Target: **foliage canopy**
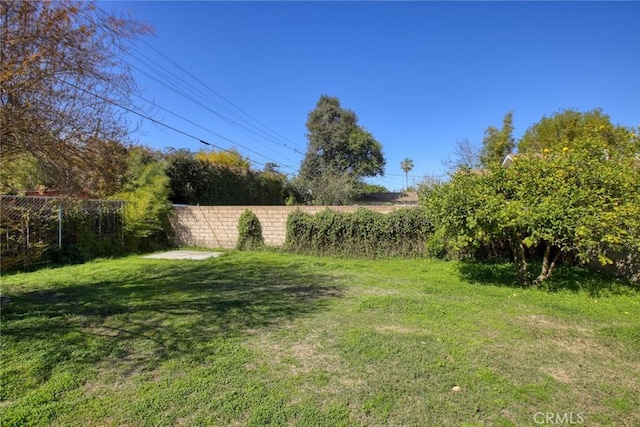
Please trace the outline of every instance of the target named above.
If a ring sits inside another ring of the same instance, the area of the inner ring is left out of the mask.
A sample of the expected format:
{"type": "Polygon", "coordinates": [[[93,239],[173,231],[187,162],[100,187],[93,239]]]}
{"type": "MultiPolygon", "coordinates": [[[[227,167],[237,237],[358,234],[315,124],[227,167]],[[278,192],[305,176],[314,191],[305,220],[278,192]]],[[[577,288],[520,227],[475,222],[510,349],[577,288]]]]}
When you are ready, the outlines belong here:
{"type": "Polygon", "coordinates": [[[562,254],[570,257],[575,256],[583,263],[597,258],[602,264],[611,263],[610,253],[615,250],[636,252],[640,250],[640,145],[636,132],[601,123],[596,126],[589,125],[591,117],[603,118],[599,114],[589,113],[567,112],[545,119],[531,128],[530,136],[541,129],[559,129],[568,132],[563,123],[568,116],[581,118],[570,139],[566,138],[556,141],[549,139],[541,145],[520,142],[525,149],[505,168],[495,161],[479,172],[462,169],[453,173],[448,182],[423,187],[422,204],[437,228],[436,234],[445,238],[444,242],[454,249],[477,248],[495,241],[503,242],[511,248],[516,264],[519,281],[523,284],[539,284],[549,277],[562,254]],[[538,248],[544,253],[541,272],[534,279],[529,270],[528,259],[532,251],[538,248]],[[534,146],[543,148],[535,151],[534,146]]]}
{"type": "Polygon", "coordinates": [[[170,198],[173,203],[196,205],[282,205],[289,192],[286,176],[271,167],[264,171],[255,171],[250,168],[247,159],[229,152],[211,152],[194,154],[187,150],[179,150],[166,154],[167,163],[167,174],[170,180],[170,198]]]}
{"type": "Polygon", "coordinates": [[[299,185],[310,191],[313,201],[320,204],[342,204],[347,202],[357,193],[363,177],[383,175],[385,163],[381,145],[370,132],[359,126],[356,114],[351,110],[342,108],[338,98],[322,95],[314,109],[309,113],[306,125],[308,130],[307,137],[309,141],[307,151],[301,166],[298,179],[299,185]]]}
{"type": "Polygon", "coordinates": [[[513,135],[513,112],[508,112],[503,119],[503,124],[501,129],[490,126],[485,130],[485,134],[482,143],[482,148],[479,157],[480,163],[485,167],[493,163],[501,163],[506,156],[512,152],[515,147],[515,141],[513,135]]]}

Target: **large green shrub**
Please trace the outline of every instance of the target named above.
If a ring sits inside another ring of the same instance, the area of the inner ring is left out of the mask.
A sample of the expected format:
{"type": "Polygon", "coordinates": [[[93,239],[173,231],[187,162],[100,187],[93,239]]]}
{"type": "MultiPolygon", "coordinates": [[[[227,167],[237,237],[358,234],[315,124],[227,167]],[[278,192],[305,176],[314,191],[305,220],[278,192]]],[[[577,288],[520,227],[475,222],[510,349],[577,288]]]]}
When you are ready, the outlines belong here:
{"type": "Polygon", "coordinates": [[[395,256],[406,257],[424,256],[425,244],[431,232],[431,225],[420,209],[411,208],[399,209],[387,214],[382,214],[368,209],[362,208],[352,213],[338,213],[327,208],[315,215],[305,213],[298,209],[290,214],[287,220],[286,246],[294,252],[374,258],[395,256]]]}
{"type": "Polygon", "coordinates": [[[244,210],[239,219],[238,228],[238,238],[236,247],[240,250],[249,249],[255,249],[264,245],[264,240],[262,234],[262,229],[260,221],[252,211],[248,210],[244,210]]]}
{"type": "Polygon", "coordinates": [[[423,208],[438,230],[437,235],[442,237],[443,249],[470,253],[476,258],[479,251],[494,252],[510,249],[516,270],[518,282],[522,285],[539,285],[551,276],[556,265],[566,259],[576,259],[584,264],[597,259],[602,265],[613,264],[612,253],[637,253],[640,249],[640,177],[638,161],[640,153],[637,135],[631,131],[618,131],[613,144],[609,138],[610,134],[604,126],[593,129],[583,129],[584,135],[566,142],[564,147],[553,146],[538,152],[517,154],[506,166],[494,163],[481,171],[458,170],[447,182],[425,187],[421,199],[423,208]],[[540,258],[543,264],[536,275],[530,264],[540,258]]]}
{"type": "Polygon", "coordinates": [[[125,201],[124,212],[124,231],[127,249],[131,251],[143,251],[159,249],[168,245],[168,234],[170,230],[168,220],[173,208],[169,200],[169,180],[165,172],[165,165],[152,154],[142,149],[130,151],[128,169],[123,191],[114,198],[125,201]]]}
{"type": "Polygon", "coordinates": [[[177,204],[200,205],[285,205],[285,199],[289,196],[286,186],[286,175],[271,170],[257,171],[246,168],[236,168],[221,164],[213,164],[185,150],[179,150],[165,156],[168,162],[166,172],[169,178],[170,200],[177,204]]]}

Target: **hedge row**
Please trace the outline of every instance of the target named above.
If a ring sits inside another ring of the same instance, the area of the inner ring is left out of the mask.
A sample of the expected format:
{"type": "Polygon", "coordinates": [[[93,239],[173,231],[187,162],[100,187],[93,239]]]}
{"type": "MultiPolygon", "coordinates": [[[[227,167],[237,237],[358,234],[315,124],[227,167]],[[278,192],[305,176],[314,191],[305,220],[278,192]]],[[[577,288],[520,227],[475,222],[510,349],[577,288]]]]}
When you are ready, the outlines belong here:
{"type": "Polygon", "coordinates": [[[195,158],[188,153],[180,152],[171,156],[166,172],[170,180],[170,199],[173,204],[205,205],[284,205],[285,193],[285,180],[283,176],[275,173],[247,170],[238,170],[224,166],[214,165],[195,158]]]}
{"type": "Polygon", "coordinates": [[[305,213],[298,209],[289,215],[287,221],[286,247],[291,251],[311,254],[374,258],[391,257],[419,257],[424,255],[426,242],[432,232],[432,227],[421,209],[410,208],[398,209],[386,215],[362,208],[352,213],[342,213],[333,211],[328,208],[314,215],[305,213]]]}

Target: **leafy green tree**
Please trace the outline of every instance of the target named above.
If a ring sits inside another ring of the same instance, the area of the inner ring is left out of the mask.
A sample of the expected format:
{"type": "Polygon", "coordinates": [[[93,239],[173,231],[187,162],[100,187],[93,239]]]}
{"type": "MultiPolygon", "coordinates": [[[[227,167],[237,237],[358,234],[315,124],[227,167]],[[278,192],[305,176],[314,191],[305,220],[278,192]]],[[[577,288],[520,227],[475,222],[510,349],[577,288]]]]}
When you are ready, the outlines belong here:
{"type": "Polygon", "coordinates": [[[307,135],[309,142],[306,155],[302,163],[298,179],[300,185],[309,190],[315,203],[344,203],[354,196],[363,177],[383,175],[385,162],[381,145],[372,134],[359,126],[356,114],[352,110],[341,108],[339,98],[322,95],[315,108],[309,113],[306,125],[308,131],[307,135]]]}
{"type": "Polygon", "coordinates": [[[513,112],[508,112],[503,119],[503,124],[501,129],[490,126],[486,129],[482,144],[482,148],[480,154],[480,163],[485,167],[493,163],[501,163],[507,155],[511,153],[515,147],[515,141],[513,135],[513,112]]]}
{"type": "Polygon", "coordinates": [[[628,129],[613,124],[609,116],[603,113],[600,108],[585,112],[568,109],[557,112],[549,117],[543,116],[541,120],[529,128],[518,143],[518,153],[541,153],[546,149],[561,149],[565,147],[571,148],[583,142],[585,138],[590,138],[595,131],[601,140],[611,147],[616,146],[620,140],[624,145],[628,134],[628,129]]]}
{"type": "Polygon", "coordinates": [[[462,169],[452,173],[449,180],[443,181],[430,179],[419,186],[420,203],[434,226],[434,233],[442,247],[437,249],[433,247],[430,252],[437,252],[449,258],[458,258],[468,256],[475,250],[488,243],[491,238],[509,238],[503,235],[498,236],[499,228],[496,223],[497,213],[502,204],[503,200],[492,188],[493,183],[490,171],[478,172],[467,169],[462,169]],[[492,235],[487,234],[486,230],[492,230],[492,235]]]}
{"type": "Polygon", "coordinates": [[[581,135],[573,139],[572,148],[555,144],[541,153],[525,153],[517,155],[515,160],[507,168],[493,162],[484,170],[477,172],[462,170],[455,173],[448,182],[431,186],[423,191],[422,203],[437,229],[436,235],[443,236],[453,249],[477,248],[495,239],[505,242],[512,248],[518,281],[524,285],[538,285],[549,278],[562,254],[574,254],[584,262],[597,258],[604,264],[611,262],[610,253],[617,250],[635,253],[640,250],[640,146],[636,133],[627,129],[625,138],[618,137],[614,150],[605,134],[599,128],[582,130],[581,135]],[[536,275],[530,274],[529,255],[531,248],[543,248],[542,270],[536,275]]]}
{"type": "Polygon", "coordinates": [[[609,140],[596,129],[589,134],[585,132],[574,140],[574,148],[567,147],[547,149],[543,156],[532,154],[522,154],[504,171],[507,182],[511,183],[513,190],[513,199],[521,201],[520,211],[512,214],[512,218],[517,218],[522,227],[521,241],[528,247],[542,246],[544,250],[542,270],[532,283],[539,284],[550,276],[560,254],[574,252],[584,262],[597,258],[602,264],[612,263],[609,253],[613,250],[637,252],[640,248],[640,155],[640,146],[636,137],[629,130],[624,141],[619,139],[615,150],[611,148],[609,140]]]}
{"type": "Polygon", "coordinates": [[[237,149],[233,148],[229,150],[218,150],[220,151],[212,150],[208,151],[206,150],[202,150],[195,155],[196,159],[215,165],[237,170],[240,171],[246,171],[250,169],[249,159],[241,155],[237,149]]]}
{"type": "Polygon", "coordinates": [[[409,158],[405,158],[400,164],[400,165],[402,169],[405,173],[406,183],[406,189],[408,189],[409,188],[408,183],[408,173],[413,169],[414,165],[413,161],[409,158]]]}
{"type": "Polygon", "coordinates": [[[48,186],[49,184],[46,175],[39,166],[37,159],[29,153],[22,153],[24,154],[14,156],[13,160],[3,165],[0,171],[0,194],[20,194],[27,190],[32,190],[42,186],[48,186]]]}

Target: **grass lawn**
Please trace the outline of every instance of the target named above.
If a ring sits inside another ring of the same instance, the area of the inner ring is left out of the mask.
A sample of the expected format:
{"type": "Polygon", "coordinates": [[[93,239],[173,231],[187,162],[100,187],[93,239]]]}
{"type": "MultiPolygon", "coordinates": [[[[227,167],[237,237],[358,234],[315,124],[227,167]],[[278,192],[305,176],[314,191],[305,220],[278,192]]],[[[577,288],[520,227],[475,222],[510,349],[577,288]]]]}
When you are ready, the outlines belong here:
{"type": "Polygon", "coordinates": [[[515,426],[559,423],[593,425],[640,426],[640,290],[575,270],[560,270],[547,291],[511,287],[511,267],[422,260],[349,260],[300,256],[271,252],[231,252],[219,258],[202,261],[149,260],[136,256],[2,277],[2,294],[12,300],[2,307],[0,423],[3,427],[17,425],[103,426],[222,425],[366,425],[482,425],[515,426]]]}

